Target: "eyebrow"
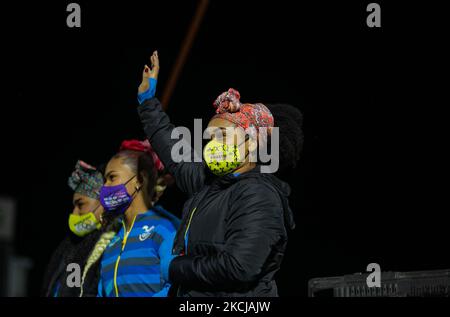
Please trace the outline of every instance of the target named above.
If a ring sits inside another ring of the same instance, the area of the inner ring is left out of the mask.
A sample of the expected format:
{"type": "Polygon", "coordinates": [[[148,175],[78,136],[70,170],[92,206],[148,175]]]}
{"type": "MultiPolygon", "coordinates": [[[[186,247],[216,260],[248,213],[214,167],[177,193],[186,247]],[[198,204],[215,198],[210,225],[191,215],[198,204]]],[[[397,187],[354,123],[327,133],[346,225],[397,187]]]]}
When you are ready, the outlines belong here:
{"type": "Polygon", "coordinates": [[[220,129],[222,133],[222,135],[226,135],[226,129],[228,128],[220,127],[210,127],[214,130],[212,131],[214,135],[218,129],[220,129]]]}
{"type": "Polygon", "coordinates": [[[107,174],[106,172],[105,178],[108,178],[110,175],[111,174],[116,172],[113,170],[111,172],[110,170],[107,174]]]}

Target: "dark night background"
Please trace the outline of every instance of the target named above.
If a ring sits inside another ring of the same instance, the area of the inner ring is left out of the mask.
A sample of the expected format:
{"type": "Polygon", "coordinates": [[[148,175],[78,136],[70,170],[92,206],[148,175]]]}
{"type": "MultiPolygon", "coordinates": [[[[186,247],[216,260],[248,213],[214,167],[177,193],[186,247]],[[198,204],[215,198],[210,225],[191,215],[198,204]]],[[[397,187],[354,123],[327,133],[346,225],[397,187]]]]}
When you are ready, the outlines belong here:
{"type": "MultiPolygon", "coordinates": [[[[445,109],[448,103],[448,55],[445,51],[445,21],[436,16],[444,10],[435,4],[415,6],[408,2],[392,3],[382,2],[382,29],[369,29],[366,25],[366,7],[369,2],[275,1],[224,1],[212,0],[170,102],[168,112],[174,124],[192,127],[194,118],[208,119],[213,113],[212,100],[229,86],[238,89],[246,102],[290,102],[304,113],[305,148],[299,167],[283,177],[292,185],[291,207],[295,212],[297,228],[291,235],[290,244],[278,279],[281,296],[307,296],[307,282],[310,278],[364,272],[369,262],[379,263],[383,271],[412,271],[450,268],[448,256],[448,169],[445,109]]],[[[143,66],[154,49],[158,49],[162,63],[157,95],[161,96],[196,6],[197,1],[129,1],[123,2],[81,1],[82,25],[80,31],[65,27],[67,1],[56,4],[40,1],[32,4],[18,3],[2,9],[1,108],[1,171],[0,194],[14,197],[18,203],[15,249],[17,254],[32,258],[34,267],[30,274],[29,295],[37,297],[44,268],[52,251],[68,232],[67,218],[72,208],[67,178],[79,158],[96,165],[108,161],[123,139],[144,138],[136,111],[136,91],[143,66]]],[[[175,187],[162,198],[162,205],[179,216],[184,197],[175,187]]]]}

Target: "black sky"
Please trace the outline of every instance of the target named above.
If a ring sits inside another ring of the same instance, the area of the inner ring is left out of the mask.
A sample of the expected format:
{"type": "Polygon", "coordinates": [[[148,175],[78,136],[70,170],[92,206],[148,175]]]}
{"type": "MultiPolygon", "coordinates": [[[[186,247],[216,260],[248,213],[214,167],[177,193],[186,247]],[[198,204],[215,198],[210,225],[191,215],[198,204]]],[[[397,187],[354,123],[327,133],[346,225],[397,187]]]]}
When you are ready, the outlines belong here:
{"type": "MultiPolygon", "coordinates": [[[[440,11],[437,6],[413,7],[406,2],[395,5],[382,1],[382,29],[368,29],[365,23],[367,1],[355,4],[285,1],[212,1],[170,103],[168,113],[175,124],[191,127],[195,118],[208,119],[213,113],[212,100],[229,86],[238,89],[246,102],[288,102],[304,112],[305,148],[299,167],[284,178],[292,185],[291,205],[295,212],[297,228],[292,234],[283,268],[279,275],[280,294],[306,296],[306,282],[313,277],[339,275],[364,271],[368,263],[378,262],[385,271],[450,268],[448,254],[447,189],[448,170],[445,110],[448,98],[448,56],[445,52],[445,30],[431,12],[440,11]]],[[[159,96],[164,87],[195,8],[195,1],[128,1],[124,2],[82,1],[82,30],[70,30],[65,27],[65,3],[13,4],[2,20],[2,94],[1,117],[2,154],[0,194],[17,198],[19,211],[15,249],[18,254],[31,257],[35,264],[29,284],[30,295],[37,295],[44,267],[51,252],[67,233],[67,217],[71,210],[71,193],[66,181],[78,158],[97,165],[106,162],[124,139],[144,137],[136,112],[135,94],[143,67],[153,49],[158,49],[161,60],[161,75],[158,85],[159,96]]],[[[163,205],[176,214],[180,214],[184,196],[176,189],[171,189],[163,199],[163,205]]]]}

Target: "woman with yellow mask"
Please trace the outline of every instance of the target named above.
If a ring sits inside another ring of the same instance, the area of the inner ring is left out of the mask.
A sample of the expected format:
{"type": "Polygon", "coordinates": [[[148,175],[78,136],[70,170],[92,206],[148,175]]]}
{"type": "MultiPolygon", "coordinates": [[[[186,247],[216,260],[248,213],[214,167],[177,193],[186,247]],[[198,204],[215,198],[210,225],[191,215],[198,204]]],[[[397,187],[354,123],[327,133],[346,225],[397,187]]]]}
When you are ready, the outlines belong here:
{"type": "MultiPolygon", "coordinates": [[[[100,190],[103,184],[103,177],[100,171],[86,163],[82,161],[78,161],[72,174],[69,178],[68,183],[69,187],[74,191],[73,198],[73,210],[69,217],[68,224],[71,232],[58,247],[50,260],[44,280],[42,295],[48,297],[75,297],[79,296],[80,290],[80,286],[77,282],[81,277],[74,277],[73,281],[68,283],[67,280],[74,271],[68,269],[69,265],[74,264],[79,266],[81,272],[83,269],[90,253],[100,236],[101,219],[103,210],[99,200],[100,190]]],[[[85,281],[85,291],[84,296],[96,296],[99,277],[98,267],[93,269],[85,281]]]]}

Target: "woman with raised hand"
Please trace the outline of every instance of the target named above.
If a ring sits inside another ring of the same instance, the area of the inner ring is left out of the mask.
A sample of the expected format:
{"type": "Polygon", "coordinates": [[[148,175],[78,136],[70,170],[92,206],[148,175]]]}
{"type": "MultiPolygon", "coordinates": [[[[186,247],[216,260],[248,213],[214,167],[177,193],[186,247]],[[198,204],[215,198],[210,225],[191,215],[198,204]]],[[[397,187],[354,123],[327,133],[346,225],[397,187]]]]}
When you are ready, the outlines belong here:
{"type": "MultiPolygon", "coordinates": [[[[77,264],[83,270],[89,255],[100,236],[101,219],[103,210],[99,200],[100,194],[100,190],[103,184],[103,177],[100,171],[88,164],[82,161],[78,161],[72,174],[68,180],[68,185],[73,191],[73,212],[69,215],[68,224],[71,232],[58,247],[52,256],[48,266],[44,279],[44,283],[41,296],[50,297],[78,297],[80,292],[80,287],[73,283],[76,280],[67,282],[68,278],[71,280],[72,268],[67,269],[70,264],[77,264]]],[[[85,277],[84,296],[96,296],[99,277],[98,271],[98,267],[94,266],[91,270],[90,274],[85,277]]]]}
{"type": "Polygon", "coordinates": [[[165,297],[170,287],[168,280],[168,265],[172,259],[171,250],[179,220],[156,203],[162,194],[166,186],[166,173],[163,165],[147,141],[139,141],[134,140],[123,142],[119,152],[111,158],[106,167],[105,174],[105,183],[100,192],[100,201],[105,211],[103,217],[102,235],[88,259],[82,277],[82,294],[83,296],[85,279],[92,267],[100,260],[100,280],[98,286],[98,296],[113,297],[165,297]]]}
{"type": "Polygon", "coordinates": [[[266,106],[260,103],[252,104],[240,102],[240,94],[232,89],[224,93],[215,101],[216,113],[209,122],[208,128],[227,133],[222,138],[214,136],[204,148],[203,153],[204,160],[200,162],[181,161],[172,157],[172,150],[178,141],[171,138],[174,127],[162,109],[160,102],[154,97],[159,69],[159,59],[156,51],[151,58],[151,67],[145,65],[142,81],[138,90],[138,112],[145,132],[152,146],[175,180],[180,189],[190,196],[183,208],[183,217],[172,251],[176,256],[171,262],[169,269],[169,280],[173,285],[174,294],[181,296],[279,296],[274,276],[280,268],[287,244],[289,230],[295,227],[293,216],[288,203],[290,187],[272,174],[262,173],[262,165],[250,159],[259,147],[270,143],[270,134],[274,127],[279,127],[280,155],[280,169],[294,167],[299,158],[303,142],[302,116],[299,110],[289,105],[266,106]],[[246,129],[250,130],[251,138],[247,137],[246,129]]]}

